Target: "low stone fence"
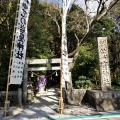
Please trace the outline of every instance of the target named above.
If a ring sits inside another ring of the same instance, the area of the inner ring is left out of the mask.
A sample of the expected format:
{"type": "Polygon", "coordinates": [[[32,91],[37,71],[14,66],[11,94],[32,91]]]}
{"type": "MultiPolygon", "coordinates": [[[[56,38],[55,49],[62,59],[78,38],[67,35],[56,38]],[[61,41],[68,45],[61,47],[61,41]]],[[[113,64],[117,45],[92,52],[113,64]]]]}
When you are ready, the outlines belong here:
{"type": "MultiPolygon", "coordinates": [[[[10,101],[10,106],[16,106],[18,102],[18,91],[9,91],[8,94],[8,98],[10,101]]],[[[4,107],[4,104],[6,95],[6,91],[0,91],[0,107],[4,107]]]]}
{"type": "Polygon", "coordinates": [[[70,89],[66,90],[66,95],[67,99],[66,97],[68,104],[75,105],[79,104],[80,105],[83,101],[86,93],[86,89],[70,89]]]}
{"type": "Polygon", "coordinates": [[[93,107],[98,111],[107,111],[120,110],[120,91],[118,90],[111,90],[107,91],[97,90],[93,90],[77,89],[68,89],[70,90],[66,90],[66,99],[68,103],[69,104],[74,105],[78,105],[78,104],[80,105],[83,101],[83,103],[87,103],[93,107]]]}
{"type": "Polygon", "coordinates": [[[116,90],[103,91],[99,90],[87,90],[86,94],[87,98],[87,102],[91,105],[98,111],[107,111],[120,110],[120,91],[116,90]]]}
{"type": "MultiPolygon", "coordinates": [[[[10,107],[13,106],[19,106],[22,102],[22,98],[21,100],[22,96],[22,92],[20,87],[18,90],[19,91],[9,91],[8,94],[8,99],[10,102],[10,107]]],[[[4,107],[6,95],[6,91],[0,91],[0,107],[4,107]]]]}

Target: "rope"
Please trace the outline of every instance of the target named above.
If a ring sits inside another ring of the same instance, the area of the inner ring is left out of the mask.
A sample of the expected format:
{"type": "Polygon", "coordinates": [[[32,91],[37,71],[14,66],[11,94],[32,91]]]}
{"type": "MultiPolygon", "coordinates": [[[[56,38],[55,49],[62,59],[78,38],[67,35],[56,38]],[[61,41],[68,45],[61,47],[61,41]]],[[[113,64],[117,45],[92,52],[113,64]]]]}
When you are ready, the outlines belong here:
{"type": "MultiPolygon", "coordinates": [[[[46,77],[51,76],[57,72],[57,70],[55,71],[51,74],[46,76],[46,77]]],[[[39,76],[41,76],[31,71],[31,73],[32,73],[38,77],[39,76]]]]}

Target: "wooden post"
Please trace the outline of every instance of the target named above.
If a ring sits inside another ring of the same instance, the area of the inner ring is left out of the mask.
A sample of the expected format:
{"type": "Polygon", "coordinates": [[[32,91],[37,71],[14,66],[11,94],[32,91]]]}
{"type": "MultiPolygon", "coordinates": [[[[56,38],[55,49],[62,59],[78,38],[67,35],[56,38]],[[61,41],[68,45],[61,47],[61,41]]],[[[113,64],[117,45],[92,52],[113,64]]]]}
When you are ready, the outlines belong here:
{"type": "Polygon", "coordinates": [[[10,102],[8,100],[8,96],[9,84],[9,79],[10,79],[8,74],[8,78],[6,90],[6,96],[4,109],[4,117],[6,117],[7,113],[9,110],[9,104],[10,102]]]}
{"type": "MultiPolygon", "coordinates": [[[[8,73],[7,81],[6,94],[5,102],[4,111],[4,117],[6,117],[8,109],[9,109],[9,104],[10,102],[8,100],[8,92],[9,88],[10,76],[10,69],[11,71],[10,67],[12,62],[11,56],[10,56],[9,68],[8,73]]],[[[11,49],[13,48],[13,44],[12,47],[11,49]]],[[[12,50],[11,53],[12,56],[12,50]]]]}
{"type": "Polygon", "coordinates": [[[4,113],[4,117],[9,116],[9,114],[10,102],[8,99],[6,102],[5,100],[5,106],[4,113]]]}
{"type": "Polygon", "coordinates": [[[59,106],[60,107],[59,110],[60,114],[64,113],[63,112],[63,96],[62,91],[63,93],[62,86],[62,70],[61,70],[60,83],[60,93],[59,106]]]}

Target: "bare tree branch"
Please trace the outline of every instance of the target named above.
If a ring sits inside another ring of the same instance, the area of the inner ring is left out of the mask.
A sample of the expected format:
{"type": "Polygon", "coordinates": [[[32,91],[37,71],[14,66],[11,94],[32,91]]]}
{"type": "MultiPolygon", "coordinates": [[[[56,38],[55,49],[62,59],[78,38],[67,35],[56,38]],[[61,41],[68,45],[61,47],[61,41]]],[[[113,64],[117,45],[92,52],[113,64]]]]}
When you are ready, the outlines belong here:
{"type": "Polygon", "coordinates": [[[113,0],[110,5],[108,9],[108,11],[116,4],[118,4],[116,3],[120,0],[113,0]]]}
{"type": "Polygon", "coordinates": [[[102,0],[100,0],[98,3],[97,14],[98,16],[99,12],[102,2],[102,0]]]}
{"type": "Polygon", "coordinates": [[[77,35],[76,36],[76,32],[74,35],[75,35],[77,42],[77,46],[75,50],[69,54],[68,53],[68,57],[70,57],[74,55],[77,51],[79,47],[79,42],[80,44],[79,40],[80,41],[77,35]]]}
{"type": "Polygon", "coordinates": [[[87,29],[87,33],[89,31],[89,27],[91,26],[89,26],[88,13],[88,7],[87,0],[85,0],[86,10],[86,17],[87,29]]]}
{"type": "Polygon", "coordinates": [[[58,28],[58,34],[60,35],[61,34],[60,31],[60,25],[59,25],[57,20],[56,17],[51,16],[50,13],[45,13],[46,15],[52,18],[52,19],[56,24],[58,28]]]}
{"type": "MultiPolygon", "coordinates": [[[[56,23],[58,30],[58,31],[59,36],[61,34],[60,31],[60,25],[59,25],[55,15],[54,18],[49,12],[49,11],[43,13],[48,16],[56,23]]],[[[41,12],[39,11],[36,12],[41,15],[41,12]]]]}

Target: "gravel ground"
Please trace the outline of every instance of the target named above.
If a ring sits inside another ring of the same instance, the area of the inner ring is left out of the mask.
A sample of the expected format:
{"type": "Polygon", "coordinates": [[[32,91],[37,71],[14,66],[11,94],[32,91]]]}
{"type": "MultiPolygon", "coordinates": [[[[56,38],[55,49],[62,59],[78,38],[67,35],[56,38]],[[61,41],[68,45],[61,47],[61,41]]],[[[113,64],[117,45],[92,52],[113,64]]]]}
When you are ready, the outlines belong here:
{"type": "Polygon", "coordinates": [[[84,115],[97,114],[98,112],[92,107],[88,105],[77,105],[79,106],[66,105],[64,110],[64,114],[77,115],[84,115]]]}

